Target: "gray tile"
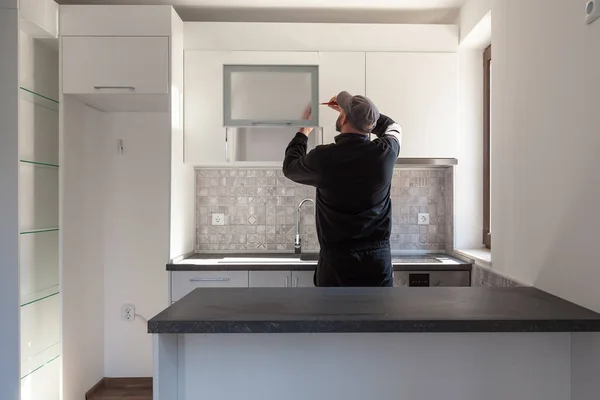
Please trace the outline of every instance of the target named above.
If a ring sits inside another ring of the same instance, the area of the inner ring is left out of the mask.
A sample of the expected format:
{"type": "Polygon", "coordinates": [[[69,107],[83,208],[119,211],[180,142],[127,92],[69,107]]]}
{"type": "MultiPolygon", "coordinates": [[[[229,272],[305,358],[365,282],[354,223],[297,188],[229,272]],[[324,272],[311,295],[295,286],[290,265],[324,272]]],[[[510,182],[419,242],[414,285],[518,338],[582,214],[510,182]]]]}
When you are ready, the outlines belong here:
{"type": "MultiPolygon", "coordinates": [[[[293,238],[295,231],[295,209],[304,198],[315,198],[315,188],[294,183],[284,177],[280,168],[204,168],[196,170],[196,249],[207,250],[206,245],[228,250],[281,250],[293,247],[293,238]],[[223,227],[210,227],[210,215],[214,212],[225,213],[227,226],[223,227]],[[248,235],[264,236],[264,240],[256,243],[247,244],[248,235]],[[211,234],[219,234],[219,243],[208,243],[211,234]]],[[[452,244],[452,191],[453,175],[452,170],[428,169],[411,170],[399,169],[394,171],[391,191],[392,195],[393,224],[391,242],[394,249],[444,249],[447,241],[452,244]],[[429,212],[432,226],[416,226],[418,212],[429,212]]],[[[318,249],[313,205],[308,204],[303,209],[301,222],[305,249],[318,249]]]]}

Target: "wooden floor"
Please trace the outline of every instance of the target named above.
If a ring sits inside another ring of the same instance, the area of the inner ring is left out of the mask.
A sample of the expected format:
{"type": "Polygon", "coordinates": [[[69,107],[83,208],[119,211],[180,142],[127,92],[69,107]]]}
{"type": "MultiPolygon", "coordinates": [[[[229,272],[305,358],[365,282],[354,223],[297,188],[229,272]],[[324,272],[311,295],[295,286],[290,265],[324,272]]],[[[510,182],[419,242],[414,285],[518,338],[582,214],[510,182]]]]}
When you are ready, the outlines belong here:
{"type": "Polygon", "coordinates": [[[152,382],[151,378],[106,378],[86,394],[86,400],[152,400],[152,382]]]}

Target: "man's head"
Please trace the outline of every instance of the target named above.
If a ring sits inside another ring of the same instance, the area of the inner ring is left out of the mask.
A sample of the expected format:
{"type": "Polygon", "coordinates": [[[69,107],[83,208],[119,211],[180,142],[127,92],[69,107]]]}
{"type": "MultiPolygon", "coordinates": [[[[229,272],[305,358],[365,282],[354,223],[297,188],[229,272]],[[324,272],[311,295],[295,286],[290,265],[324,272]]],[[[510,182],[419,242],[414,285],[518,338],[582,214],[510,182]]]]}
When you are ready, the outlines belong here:
{"type": "Polygon", "coordinates": [[[336,96],[336,101],[341,109],[340,114],[336,123],[336,130],[341,133],[356,133],[367,134],[371,132],[375,127],[380,115],[376,106],[368,98],[359,95],[353,96],[344,90],[336,96]]]}

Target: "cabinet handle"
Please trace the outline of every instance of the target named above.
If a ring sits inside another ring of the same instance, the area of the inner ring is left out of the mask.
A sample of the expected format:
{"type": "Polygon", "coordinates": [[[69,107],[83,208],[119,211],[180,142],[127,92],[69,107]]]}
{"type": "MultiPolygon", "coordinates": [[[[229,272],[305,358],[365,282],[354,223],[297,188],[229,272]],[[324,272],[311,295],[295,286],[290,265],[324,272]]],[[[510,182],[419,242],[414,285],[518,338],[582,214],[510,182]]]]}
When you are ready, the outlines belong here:
{"type": "Polygon", "coordinates": [[[285,277],[285,287],[289,287],[289,277],[285,277]]]}
{"type": "Polygon", "coordinates": [[[230,281],[230,278],[225,278],[227,277],[217,278],[192,278],[188,280],[191,282],[226,282],[230,281]]]}
{"type": "Polygon", "coordinates": [[[226,161],[228,164],[229,160],[228,141],[228,128],[226,128],[225,135],[225,145],[226,161]]]}
{"type": "Polygon", "coordinates": [[[278,126],[283,124],[284,125],[291,125],[292,123],[292,121],[283,121],[279,122],[265,121],[254,121],[250,124],[255,125],[269,125],[278,126]]]}
{"type": "Polygon", "coordinates": [[[105,89],[120,89],[135,90],[135,87],[131,86],[94,86],[94,89],[98,90],[105,89]]]}
{"type": "Polygon", "coordinates": [[[293,284],[292,282],[293,287],[298,287],[298,277],[294,277],[293,280],[293,284]]]}

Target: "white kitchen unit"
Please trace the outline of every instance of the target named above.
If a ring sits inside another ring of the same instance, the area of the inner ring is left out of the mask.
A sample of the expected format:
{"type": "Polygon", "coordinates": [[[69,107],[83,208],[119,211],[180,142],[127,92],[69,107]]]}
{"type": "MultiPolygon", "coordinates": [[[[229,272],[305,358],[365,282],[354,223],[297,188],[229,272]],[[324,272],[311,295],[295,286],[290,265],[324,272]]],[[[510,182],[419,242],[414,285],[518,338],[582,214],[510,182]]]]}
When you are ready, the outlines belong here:
{"type": "MultiPolygon", "coordinates": [[[[246,51],[194,51],[185,52],[185,146],[186,162],[205,165],[222,164],[238,161],[270,161],[273,151],[256,146],[252,148],[246,146],[244,139],[239,137],[245,131],[234,129],[226,129],[225,107],[231,111],[231,106],[225,103],[224,92],[225,66],[260,66],[264,68],[282,66],[317,66],[319,61],[318,52],[276,52],[246,51]],[[266,156],[261,159],[259,155],[255,155],[255,151],[263,151],[266,156]]],[[[293,96],[294,90],[284,90],[278,92],[282,97],[293,96]]],[[[288,129],[286,124],[275,124],[275,128],[288,129]]],[[[286,144],[293,136],[293,132],[291,136],[286,135],[286,144]]],[[[258,121],[266,116],[257,116],[255,121],[258,121]]],[[[275,140],[279,138],[279,132],[274,134],[275,140]]],[[[282,152],[281,146],[277,146],[278,152],[282,152]]],[[[265,121],[268,125],[272,125],[272,121],[265,121]]],[[[274,99],[271,94],[266,99],[274,99]]],[[[309,96],[308,101],[316,101],[309,96]]],[[[264,132],[257,135],[263,138],[264,132]]],[[[282,155],[275,161],[281,161],[282,155]]],[[[314,89],[310,86],[306,86],[310,90],[314,89]]],[[[234,111],[239,108],[234,106],[234,111]]],[[[286,133],[281,132],[281,137],[286,133]]],[[[279,98],[278,103],[283,102],[279,98]]]]}
{"type": "Polygon", "coordinates": [[[130,93],[154,94],[169,93],[169,37],[64,37],[63,42],[63,94],[117,94],[130,93]]]}
{"type": "MultiPolygon", "coordinates": [[[[234,143],[239,140],[239,131],[224,128],[222,75],[224,65],[317,65],[319,69],[319,101],[324,102],[343,90],[372,97],[382,113],[389,115],[402,125],[406,134],[402,157],[456,157],[455,145],[457,126],[457,75],[456,56],[458,37],[457,27],[425,25],[288,24],[258,23],[213,23],[196,22],[186,24],[185,57],[186,110],[185,115],[186,141],[186,161],[199,166],[229,165],[240,162],[273,162],[273,157],[254,158],[236,150],[234,143]]],[[[319,108],[319,124],[323,133],[317,133],[319,143],[332,143],[337,133],[335,129],[336,113],[323,106],[319,108]]]]}
{"type": "MultiPolygon", "coordinates": [[[[365,77],[366,69],[365,60],[366,54],[363,52],[319,52],[319,92],[323,102],[329,101],[331,97],[336,95],[340,92],[345,90],[354,95],[365,95],[365,77]]],[[[319,116],[320,121],[319,124],[323,130],[323,144],[334,143],[334,138],[338,133],[335,128],[336,120],[339,115],[337,112],[326,107],[322,107],[319,116]]]]}
{"type": "Polygon", "coordinates": [[[124,304],[133,304],[138,315],[147,316],[169,304],[169,280],[163,264],[170,259],[192,251],[194,239],[194,167],[183,162],[183,23],[171,6],[61,6],[60,46],[62,84],[60,101],[61,229],[62,328],[63,346],[63,391],[65,399],[79,399],[105,376],[151,376],[151,343],[140,320],[129,322],[121,320],[121,309],[124,304]]]}
{"type": "MultiPolygon", "coordinates": [[[[237,66],[248,60],[270,62],[296,61],[296,56],[276,57],[269,52],[240,52],[186,50],[186,100],[185,105],[186,161],[198,165],[228,164],[247,161],[258,162],[282,161],[283,151],[294,133],[292,128],[286,133],[284,126],[302,125],[290,115],[280,113],[275,116],[267,112],[278,109],[262,101],[277,99],[276,104],[286,106],[297,101],[303,104],[309,102],[306,91],[289,89],[286,84],[270,85],[258,83],[258,87],[275,87],[276,91],[257,91],[250,85],[229,79],[230,74],[222,75],[229,65],[237,66]],[[271,124],[280,127],[282,132],[273,134],[274,140],[281,140],[282,144],[271,143],[265,147],[263,137],[269,131],[261,131],[255,140],[245,133],[255,132],[253,126],[271,124]],[[243,129],[225,128],[225,126],[244,125],[243,129]],[[223,79],[227,96],[223,97],[223,79]],[[249,146],[256,142],[254,150],[249,146]]],[[[319,82],[319,101],[324,102],[343,90],[370,97],[382,112],[400,123],[405,134],[402,157],[450,157],[455,156],[457,120],[457,58],[455,53],[351,52],[320,52],[318,56],[319,82]]],[[[334,142],[337,113],[324,107],[318,107],[321,130],[315,130],[315,142],[311,146],[334,142]]],[[[257,67],[264,72],[261,78],[249,81],[271,80],[267,71],[269,65],[257,67]]]]}
{"type": "Polygon", "coordinates": [[[451,157],[456,154],[457,107],[458,86],[457,79],[457,55],[453,53],[375,53],[369,52],[366,56],[366,95],[378,106],[379,110],[399,123],[403,129],[403,139],[401,157],[411,158],[426,157],[451,157]]]}
{"type": "Polygon", "coordinates": [[[314,271],[249,271],[249,287],[289,287],[293,288],[302,287],[314,287],[313,279],[314,271]]]}
{"type": "MultiPolygon", "coordinates": [[[[268,162],[275,162],[282,163],[286,148],[292,138],[296,135],[298,128],[286,126],[277,126],[275,127],[249,127],[227,128],[227,161],[235,163],[239,165],[249,162],[263,163],[268,162]]],[[[307,151],[311,150],[322,143],[322,130],[318,127],[313,130],[308,139],[307,151]]]]}
{"type": "Polygon", "coordinates": [[[249,287],[291,287],[291,271],[249,271],[249,287]]]}
{"type": "Polygon", "coordinates": [[[253,289],[196,290],[148,321],[148,331],[154,334],[154,400],[196,400],[200,392],[205,398],[291,400],[320,399],[430,400],[434,399],[461,400],[589,400],[597,398],[597,372],[599,365],[600,315],[533,288],[505,288],[501,290],[456,288],[384,290],[377,288],[288,289],[283,288],[257,288],[253,289]],[[298,384],[299,377],[310,383],[298,384]]]}
{"type": "Polygon", "coordinates": [[[63,80],[63,93],[79,95],[85,103],[104,111],[169,111],[169,37],[109,37],[67,36],[62,38],[63,80]]]}
{"type": "Polygon", "coordinates": [[[291,276],[292,274],[292,287],[296,287],[298,288],[305,287],[314,287],[314,271],[292,271],[291,276]]]}
{"type": "Polygon", "coordinates": [[[231,287],[249,287],[249,275],[248,271],[228,271],[180,271],[171,273],[171,301],[174,302],[180,299],[196,288],[201,288],[220,287],[224,288],[231,287]]]}
{"type": "Polygon", "coordinates": [[[236,287],[286,287],[290,288],[307,287],[314,287],[313,277],[315,271],[263,270],[247,270],[243,271],[237,270],[208,270],[204,271],[171,271],[171,302],[177,301],[195,289],[202,287],[206,288],[215,287],[229,288],[236,287]]]}

